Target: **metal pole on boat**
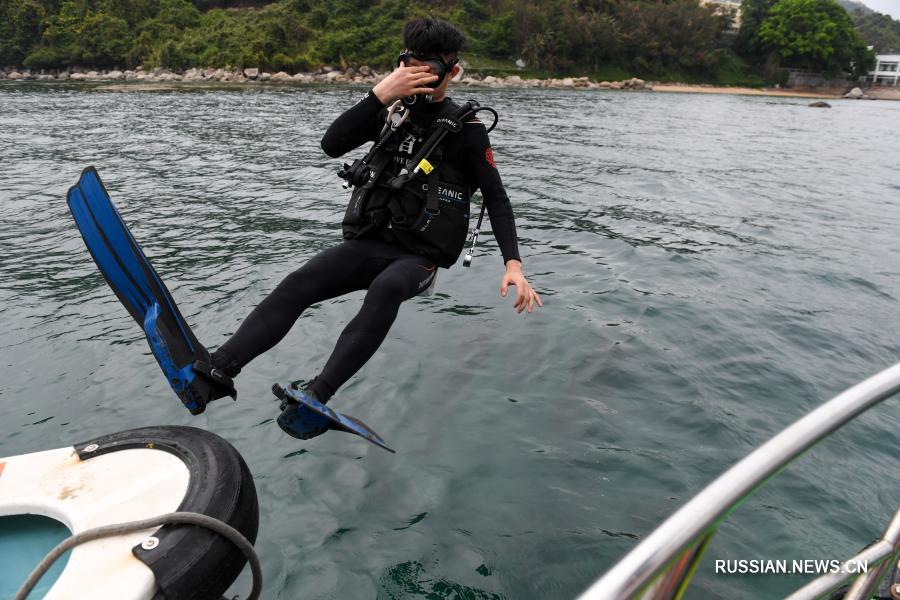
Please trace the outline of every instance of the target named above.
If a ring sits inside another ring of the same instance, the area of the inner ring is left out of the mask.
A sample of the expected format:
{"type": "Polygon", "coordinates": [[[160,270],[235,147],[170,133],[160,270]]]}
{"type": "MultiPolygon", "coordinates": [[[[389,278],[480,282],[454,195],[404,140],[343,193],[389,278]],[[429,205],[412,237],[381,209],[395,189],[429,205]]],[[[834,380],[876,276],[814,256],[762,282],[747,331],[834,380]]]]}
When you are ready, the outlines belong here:
{"type": "MultiPolygon", "coordinates": [[[[896,560],[900,549],[900,509],[898,509],[890,522],[878,544],[888,544],[887,556],[878,567],[858,577],[845,595],[844,600],[865,600],[879,583],[885,574],[889,571],[896,560]]],[[[897,590],[893,590],[891,594],[896,594],[897,590]]]]}
{"type": "Polygon", "coordinates": [[[844,563],[840,572],[821,576],[790,595],[785,600],[809,600],[822,597],[837,589],[851,578],[848,574],[862,563],[867,565],[868,571],[855,577],[855,581],[844,595],[842,600],[865,600],[869,598],[872,591],[892,565],[900,545],[900,509],[898,509],[881,537],[858,554],[844,563]]]}
{"type": "Polygon", "coordinates": [[[811,447],[857,416],[900,390],[900,362],[852,387],[795,422],[733,466],[678,510],[590,587],[578,600],[619,600],[632,597],[658,576],[681,552],[695,544],[723,518],[738,507],[755,489],[811,447]]]}

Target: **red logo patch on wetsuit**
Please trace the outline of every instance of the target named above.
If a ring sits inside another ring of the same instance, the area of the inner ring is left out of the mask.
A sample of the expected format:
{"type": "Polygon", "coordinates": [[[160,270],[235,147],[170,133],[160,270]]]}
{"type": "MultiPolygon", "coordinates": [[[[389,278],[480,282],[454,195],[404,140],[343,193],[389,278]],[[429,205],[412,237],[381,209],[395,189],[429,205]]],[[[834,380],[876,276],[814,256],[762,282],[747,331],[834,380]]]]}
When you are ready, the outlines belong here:
{"type": "Polygon", "coordinates": [[[494,159],[492,148],[488,147],[485,151],[485,158],[488,164],[492,167],[496,169],[497,168],[494,159]]]}

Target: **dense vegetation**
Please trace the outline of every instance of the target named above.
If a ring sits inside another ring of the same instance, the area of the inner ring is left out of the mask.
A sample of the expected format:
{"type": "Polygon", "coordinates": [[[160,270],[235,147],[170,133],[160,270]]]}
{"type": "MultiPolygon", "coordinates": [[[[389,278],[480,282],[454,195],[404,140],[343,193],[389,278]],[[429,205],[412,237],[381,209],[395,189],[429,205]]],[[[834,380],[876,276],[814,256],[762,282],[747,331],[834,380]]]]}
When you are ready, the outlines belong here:
{"type": "Polygon", "coordinates": [[[900,22],[887,15],[875,12],[853,11],[851,15],[858,30],[865,43],[874,47],[878,53],[895,53],[900,52],[900,22]]]}
{"type": "Polygon", "coordinates": [[[532,74],[634,74],[663,79],[711,80],[726,83],[762,83],[747,65],[796,65],[835,71],[866,63],[857,37],[847,13],[832,0],[744,0],[744,25],[737,39],[729,32],[730,16],[691,0],[443,0],[437,3],[420,0],[159,0],[1,0],[0,5],[0,63],[37,69],[88,66],[101,68],[124,67],[256,66],[267,70],[308,71],[323,65],[391,67],[399,49],[402,24],[411,17],[437,15],[453,21],[469,38],[468,56],[480,65],[514,69],[513,61],[523,59],[532,74]]]}
{"type": "Polygon", "coordinates": [[[677,74],[706,78],[739,61],[726,49],[728,19],[692,0],[463,0],[446,0],[440,3],[392,0],[278,0],[274,2],[243,2],[204,0],[3,0],[0,4],[0,64],[23,65],[32,69],[84,66],[107,67],[164,66],[178,69],[190,66],[255,66],[272,70],[309,70],[322,65],[391,67],[399,49],[402,25],[409,17],[436,14],[457,23],[469,37],[469,55],[483,58],[485,62],[525,60],[530,70],[546,73],[597,72],[612,69],[652,75],[677,74]]]}
{"type": "Polygon", "coordinates": [[[737,48],[749,61],[761,66],[770,74],[780,67],[793,67],[833,75],[845,72],[857,76],[866,72],[874,64],[874,53],[868,49],[845,9],[834,0],[744,0],[742,4],[742,25],[736,41],[737,48]]]}

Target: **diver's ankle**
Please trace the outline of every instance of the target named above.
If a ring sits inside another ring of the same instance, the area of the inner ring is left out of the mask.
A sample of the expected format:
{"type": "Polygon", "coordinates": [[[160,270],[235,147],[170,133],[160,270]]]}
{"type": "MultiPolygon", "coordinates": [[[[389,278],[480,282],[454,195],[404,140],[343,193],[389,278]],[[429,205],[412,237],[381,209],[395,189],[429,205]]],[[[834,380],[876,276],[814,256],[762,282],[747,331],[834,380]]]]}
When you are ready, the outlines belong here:
{"type": "Polygon", "coordinates": [[[315,396],[316,399],[323,404],[326,404],[334,394],[334,390],[324,381],[318,376],[316,376],[310,381],[304,384],[301,388],[306,392],[315,396]]]}
{"type": "Polygon", "coordinates": [[[212,367],[220,370],[229,377],[234,378],[241,372],[241,368],[238,364],[237,359],[220,348],[211,354],[210,359],[212,367]]]}

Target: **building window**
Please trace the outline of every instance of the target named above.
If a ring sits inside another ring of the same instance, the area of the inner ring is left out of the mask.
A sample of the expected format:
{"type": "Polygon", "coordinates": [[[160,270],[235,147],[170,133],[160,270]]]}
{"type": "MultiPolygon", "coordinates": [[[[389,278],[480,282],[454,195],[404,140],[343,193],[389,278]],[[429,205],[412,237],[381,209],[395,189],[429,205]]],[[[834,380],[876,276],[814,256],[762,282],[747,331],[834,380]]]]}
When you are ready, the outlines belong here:
{"type": "Polygon", "coordinates": [[[888,62],[886,63],[880,63],[880,72],[897,72],[898,68],[898,62],[888,62]]]}

